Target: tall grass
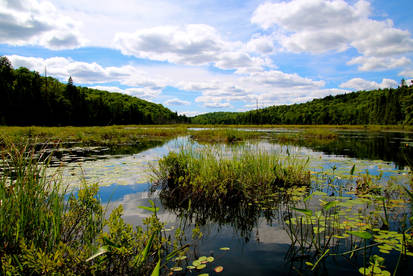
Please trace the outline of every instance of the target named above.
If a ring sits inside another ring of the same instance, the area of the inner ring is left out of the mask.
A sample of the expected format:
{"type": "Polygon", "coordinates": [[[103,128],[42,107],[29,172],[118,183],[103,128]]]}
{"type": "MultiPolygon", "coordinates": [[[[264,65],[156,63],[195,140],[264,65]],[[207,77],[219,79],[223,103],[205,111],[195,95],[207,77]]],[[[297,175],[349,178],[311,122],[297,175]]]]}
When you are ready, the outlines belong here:
{"type": "MultiPolygon", "coordinates": [[[[105,212],[97,195],[98,185],[85,185],[75,193],[67,193],[66,187],[62,186],[59,175],[51,176],[47,174],[47,157],[45,163],[38,163],[34,157],[35,150],[27,146],[20,147],[10,144],[2,150],[2,170],[0,174],[0,275],[7,275],[126,275],[147,275],[154,271],[159,274],[161,259],[169,260],[171,249],[176,247],[171,241],[161,235],[164,225],[156,216],[156,212],[144,220],[145,230],[141,227],[134,227],[124,222],[122,216],[123,210],[121,205],[112,212],[107,220],[105,217],[105,212]]],[[[146,209],[157,210],[154,206],[146,209]]]]}
{"type": "Polygon", "coordinates": [[[196,130],[197,131],[192,130],[189,132],[192,139],[198,142],[215,143],[219,142],[222,143],[232,143],[237,142],[244,141],[248,139],[258,138],[263,134],[255,131],[243,131],[230,128],[212,128],[214,129],[196,130]]]}
{"type": "Polygon", "coordinates": [[[20,240],[24,239],[32,242],[38,247],[49,250],[55,246],[59,242],[59,238],[63,228],[63,216],[59,216],[64,212],[64,193],[62,193],[62,187],[57,179],[47,178],[45,172],[45,167],[35,162],[31,155],[35,153],[26,147],[19,149],[13,145],[7,151],[3,151],[2,155],[4,173],[0,175],[0,197],[1,201],[0,216],[0,243],[4,251],[14,252],[18,250],[20,240]]]}
{"type": "Polygon", "coordinates": [[[163,139],[175,137],[186,133],[186,127],[178,125],[172,126],[132,126],[111,126],[89,127],[8,127],[0,126],[0,145],[4,145],[9,142],[18,143],[23,143],[28,140],[32,142],[35,141],[43,143],[56,141],[65,142],[75,142],[87,145],[106,145],[128,143],[135,143],[147,139],[163,139]]]}
{"type": "Polygon", "coordinates": [[[237,148],[228,153],[216,147],[207,147],[201,148],[186,147],[177,152],[171,152],[159,161],[159,166],[153,169],[153,188],[160,188],[164,191],[171,192],[177,190],[191,198],[192,202],[201,201],[222,202],[240,199],[254,199],[264,194],[268,194],[281,187],[308,185],[310,181],[310,176],[306,162],[293,157],[283,158],[275,154],[271,154],[261,150],[245,150],[237,148]]]}

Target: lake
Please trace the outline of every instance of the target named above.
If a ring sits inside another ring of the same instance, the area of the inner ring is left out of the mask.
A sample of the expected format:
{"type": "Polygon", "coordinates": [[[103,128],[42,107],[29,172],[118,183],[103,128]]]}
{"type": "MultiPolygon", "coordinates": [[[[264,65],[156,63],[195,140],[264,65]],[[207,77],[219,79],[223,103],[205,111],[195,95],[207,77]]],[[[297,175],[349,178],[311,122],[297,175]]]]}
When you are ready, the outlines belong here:
{"type": "MultiPolygon", "coordinates": [[[[100,187],[99,195],[109,212],[119,204],[123,204],[125,221],[135,225],[142,225],[142,219],[151,214],[137,206],[149,206],[149,197],[161,208],[158,215],[171,231],[183,225],[189,241],[195,221],[201,226],[202,238],[196,241],[191,241],[191,255],[188,259],[195,259],[202,255],[215,257],[214,264],[224,266],[223,275],[299,275],[312,274],[304,257],[297,253],[297,245],[292,245],[286,218],[291,211],[282,197],[269,208],[253,211],[235,204],[230,211],[212,206],[189,214],[181,209],[172,202],[159,197],[160,191],[150,192],[151,168],[156,165],[158,160],[172,151],[177,151],[183,147],[203,148],[211,146],[193,141],[189,136],[183,136],[163,142],[148,142],[133,146],[113,148],[70,148],[55,156],[54,165],[61,164],[62,160],[65,165],[51,169],[62,171],[64,181],[76,188],[77,183],[83,178],[90,183],[99,183],[100,187]],[[230,247],[228,251],[219,250],[223,247],[230,247]]],[[[300,159],[308,160],[309,169],[312,175],[312,186],[309,190],[321,193],[309,200],[309,208],[315,208],[320,201],[329,196],[338,196],[339,188],[348,185],[350,173],[356,177],[367,176],[384,185],[389,182],[406,186],[409,180],[409,165],[413,157],[413,133],[391,132],[339,131],[336,139],[325,141],[302,140],[291,143],[279,144],[275,134],[286,132],[278,129],[257,129],[263,133],[260,139],[250,140],[233,145],[223,144],[214,145],[229,153],[233,147],[240,147],[244,150],[260,150],[285,156],[290,155],[300,159]]],[[[315,274],[334,275],[340,271],[353,275],[360,275],[358,270],[362,265],[362,258],[360,254],[351,260],[346,256],[331,256],[322,261],[315,274]]],[[[386,256],[386,263],[391,273],[398,256],[394,251],[386,256]]],[[[412,257],[409,256],[411,265],[402,268],[404,275],[413,274],[412,257]]],[[[201,272],[214,274],[212,266],[206,268],[201,272]]],[[[405,208],[401,208],[395,216],[410,212],[405,208]]],[[[342,196],[357,198],[354,194],[347,194],[343,192],[342,196]]],[[[199,274],[199,272],[190,270],[188,274],[199,274]]],[[[184,267],[188,264],[180,264],[184,267]]]]}

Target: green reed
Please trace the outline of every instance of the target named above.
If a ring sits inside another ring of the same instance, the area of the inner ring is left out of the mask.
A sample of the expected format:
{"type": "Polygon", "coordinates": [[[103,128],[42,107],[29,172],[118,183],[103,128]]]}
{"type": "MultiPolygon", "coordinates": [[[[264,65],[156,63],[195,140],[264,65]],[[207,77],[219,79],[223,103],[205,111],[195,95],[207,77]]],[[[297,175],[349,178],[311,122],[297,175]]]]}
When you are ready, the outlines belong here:
{"type": "Polygon", "coordinates": [[[244,141],[250,139],[259,138],[263,134],[256,131],[244,131],[231,128],[213,128],[211,129],[197,130],[193,130],[189,131],[191,139],[201,143],[232,143],[244,141]]]}
{"type": "Polygon", "coordinates": [[[310,177],[306,161],[290,156],[283,158],[279,155],[269,153],[260,149],[253,150],[241,148],[230,148],[230,152],[212,146],[200,148],[190,147],[183,148],[178,152],[171,152],[160,160],[158,167],[153,168],[153,187],[171,191],[177,189],[191,198],[193,202],[197,200],[217,202],[244,198],[251,200],[272,192],[281,187],[309,185],[310,177]]]}
{"type": "Polygon", "coordinates": [[[90,275],[94,274],[105,275],[109,274],[118,275],[132,274],[137,275],[159,275],[174,255],[184,251],[187,246],[180,246],[162,234],[165,226],[156,215],[157,207],[141,207],[153,213],[143,220],[145,229],[125,223],[122,217],[123,211],[122,206],[117,207],[105,220],[105,211],[97,195],[98,189],[97,184],[89,185],[85,183],[78,191],[69,193],[62,183],[59,175],[47,175],[47,156],[43,158],[44,163],[40,163],[34,158],[35,150],[27,146],[19,147],[13,144],[9,144],[1,149],[2,157],[0,176],[0,275],[90,275]]]}

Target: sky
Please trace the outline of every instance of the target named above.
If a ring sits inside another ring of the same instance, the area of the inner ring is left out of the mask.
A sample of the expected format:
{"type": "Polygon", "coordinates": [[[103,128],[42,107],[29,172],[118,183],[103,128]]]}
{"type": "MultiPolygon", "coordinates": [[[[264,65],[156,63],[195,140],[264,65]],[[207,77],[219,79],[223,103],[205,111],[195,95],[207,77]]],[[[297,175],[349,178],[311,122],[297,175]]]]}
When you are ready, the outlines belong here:
{"type": "Polygon", "coordinates": [[[413,77],[413,15],[413,0],[365,0],[355,1],[333,0],[295,0],[281,1],[237,0],[45,0],[0,0],[0,56],[7,56],[14,68],[23,66],[43,74],[54,77],[66,83],[70,75],[76,85],[123,93],[164,105],[173,111],[189,116],[216,111],[243,111],[275,105],[300,103],[327,96],[348,93],[352,91],[397,87],[403,77],[409,82],[413,77]]]}

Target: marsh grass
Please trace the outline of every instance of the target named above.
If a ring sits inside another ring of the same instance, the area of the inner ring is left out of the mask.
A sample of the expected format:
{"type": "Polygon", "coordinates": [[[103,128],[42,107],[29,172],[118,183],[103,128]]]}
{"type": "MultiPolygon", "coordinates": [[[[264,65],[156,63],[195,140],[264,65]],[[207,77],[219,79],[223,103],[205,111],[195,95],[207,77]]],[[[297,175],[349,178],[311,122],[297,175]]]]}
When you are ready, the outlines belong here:
{"type": "Polygon", "coordinates": [[[179,247],[161,233],[165,225],[157,216],[155,206],[144,208],[154,212],[143,220],[144,227],[135,227],[124,222],[122,206],[117,207],[106,220],[105,211],[97,195],[98,189],[97,184],[89,185],[85,183],[76,193],[67,193],[67,187],[63,186],[59,175],[50,175],[46,174],[48,161],[47,155],[41,164],[33,156],[37,150],[28,146],[20,147],[9,143],[2,151],[2,166],[7,168],[0,172],[0,275],[140,275],[148,275],[154,272],[157,276],[174,255],[184,250],[187,246],[179,247]]]}
{"type": "Polygon", "coordinates": [[[152,179],[153,189],[161,188],[163,193],[176,192],[196,202],[228,202],[247,199],[252,200],[273,192],[279,188],[284,187],[310,185],[310,175],[307,169],[307,161],[290,156],[283,158],[276,154],[271,154],[262,150],[248,150],[238,147],[231,148],[229,153],[217,147],[209,147],[197,148],[189,146],[177,152],[171,152],[159,161],[159,166],[153,168],[153,175],[152,179]]]}
{"type": "Polygon", "coordinates": [[[284,144],[322,144],[329,143],[336,140],[338,138],[338,134],[334,130],[325,128],[308,128],[298,132],[284,133],[277,133],[273,135],[277,142],[284,144]]]}
{"type": "Polygon", "coordinates": [[[232,143],[244,141],[250,139],[259,138],[263,134],[255,131],[246,131],[238,130],[231,128],[212,128],[214,129],[196,130],[191,130],[189,131],[191,139],[192,139],[200,143],[232,143]]]}
{"type": "Polygon", "coordinates": [[[186,126],[179,125],[169,126],[140,126],[131,125],[127,126],[110,126],[88,127],[0,127],[0,145],[4,145],[8,143],[23,144],[27,141],[41,143],[46,143],[57,142],[61,143],[74,142],[86,145],[105,145],[132,144],[143,140],[158,139],[166,139],[175,137],[186,133],[186,126]]]}

